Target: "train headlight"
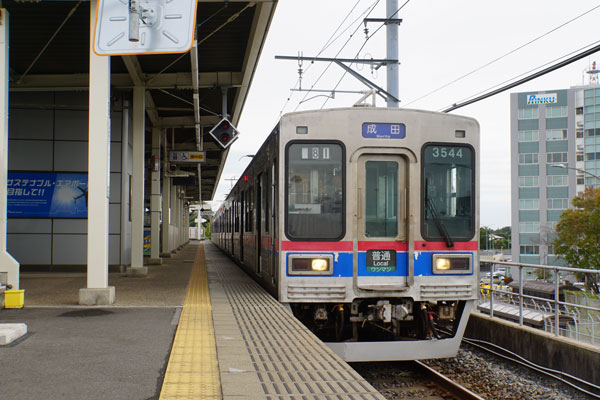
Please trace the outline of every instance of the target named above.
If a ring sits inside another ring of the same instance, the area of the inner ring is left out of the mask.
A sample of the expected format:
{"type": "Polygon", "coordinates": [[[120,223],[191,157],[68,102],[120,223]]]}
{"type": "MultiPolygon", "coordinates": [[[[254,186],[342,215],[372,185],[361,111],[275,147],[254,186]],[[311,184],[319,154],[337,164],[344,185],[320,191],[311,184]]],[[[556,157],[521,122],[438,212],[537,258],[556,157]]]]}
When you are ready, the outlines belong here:
{"type": "Polygon", "coordinates": [[[329,264],[327,259],[321,258],[316,258],[311,260],[311,267],[313,271],[327,271],[329,268],[329,264]]]}
{"type": "Polygon", "coordinates": [[[291,275],[331,275],[333,272],[333,255],[329,254],[288,254],[288,273],[291,275]]]}
{"type": "Polygon", "coordinates": [[[472,273],[472,255],[468,254],[433,254],[433,274],[468,274],[472,273]]]}

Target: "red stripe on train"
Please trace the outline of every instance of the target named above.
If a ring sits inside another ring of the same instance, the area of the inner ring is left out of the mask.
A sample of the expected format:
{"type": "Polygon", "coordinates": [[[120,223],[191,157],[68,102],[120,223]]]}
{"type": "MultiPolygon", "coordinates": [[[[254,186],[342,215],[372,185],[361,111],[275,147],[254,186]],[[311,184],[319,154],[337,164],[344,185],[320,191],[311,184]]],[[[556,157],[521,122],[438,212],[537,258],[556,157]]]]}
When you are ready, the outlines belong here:
{"type": "Polygon", "coordinates": [[[385,250],[408,251],[408,242],[388,241],[358,241],[358,251],[365,251],[374,249],[379,250],[385,250]]]}
{"type": "Polygon", "coordinates": [[[415,241],[414,250],[417,251],[476,251],[478,250],[478,241],[462,242],[454,242],[454,247],[448,247],[446,242],[435,242],[419,241],[415,241]]]}
{"type": "Polygon", "coordinates": [[[284,251],[353,251],[353,242],[349,241],[333,242],[308,242],[286,241],[281,241],[281,250],[284,251]]]}

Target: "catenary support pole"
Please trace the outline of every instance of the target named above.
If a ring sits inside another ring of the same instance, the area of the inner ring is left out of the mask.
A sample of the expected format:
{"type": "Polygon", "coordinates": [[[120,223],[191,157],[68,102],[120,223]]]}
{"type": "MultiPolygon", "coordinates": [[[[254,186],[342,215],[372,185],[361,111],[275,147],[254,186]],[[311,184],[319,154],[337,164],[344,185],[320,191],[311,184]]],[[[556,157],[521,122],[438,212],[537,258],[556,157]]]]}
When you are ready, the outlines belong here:
{"type": "Polygon", "coordinates": [[[19,264],[7,251],[6,245],[7,235],[7,183],[8,161],[8,115],[9,65],[8,61],[9,55],[9,15],[6,9],[0,8],[0,55],[3,55],[0,59],[0,285],[9,283],[14,290],[19,289],[19,281],[20,268],[19,264]]]}
{"type": "Polygon", "coordinates": [[[143,253],[144,249],[144,167],[145,127],[145,88],[141,86],[136,86],[133,90],[133,147],[132,162],[133,166],[132,189],[132,234],[131,257],[131,266],[127,270],[127,275],[147,275],[147,269],[144,265],[143,253]]]}
{"type": "MultiPolygon", "coordinates": [[[[391,21],[387,23],[386,30],[386,42],[387,50],[386,57],[387,59],[398,60],[398,24],[391,21]]],[[[399,98],[399,88],[398,63],[392,63],[387,64],[386,68],[387,76],[387,91],[395,97],[396,99],[399,98]]],[[[387,0],[386,7],[386,17],[390,19],[398,18],[395,14],[398,8],[398,0],[387,0]]],[[[398,107],[400,103],[396,100],[388,97],[387,104],[388,107],[398,107]]]]}
{"type": "Polygon", "coordinates": [[[115,292],[114,287],[108,287],[108,256],[110,177],[110,56],[97,56],[92,50],[93,46],[94,29],[97,0],[91,0],[90,5],[89,87],[88,170],[88,200],[87,271],[87,288],[80,289],[79,296],[79,303],[84,305],[103,304],[114,304],[115,292]]]}

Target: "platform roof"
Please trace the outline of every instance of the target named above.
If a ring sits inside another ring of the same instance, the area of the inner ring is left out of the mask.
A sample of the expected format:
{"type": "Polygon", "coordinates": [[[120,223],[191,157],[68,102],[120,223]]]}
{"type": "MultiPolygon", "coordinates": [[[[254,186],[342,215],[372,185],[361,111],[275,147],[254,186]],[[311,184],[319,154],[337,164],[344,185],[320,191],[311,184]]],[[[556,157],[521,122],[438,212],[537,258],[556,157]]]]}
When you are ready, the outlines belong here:
{"type": "MultiPolygon", "coordinates": [[[[198,1],[196,20],[196,47],[184,54],[111,56],[111,93],[127,92],[137,85],[146,86],[146,159],[150,159],[151,127],[165,127],[170,150],[196,150],[201,135],[206,158],[201,173],[202,200],[212,200],[228,153],[212,140],[208,132],[222,117],[222,87],[227,87],[227,106],[230,119],[234,125],[238,123],[274,11],[277,0],[229,1],[198,1]],[[197,86],[200,120],[200,131],[195,119],[193,86],[197,86]]],[[[90,13],[90,3],[86,1],[44,1],[28,2],[9,0],[0,0],[0,5],[9,12],[9,45],[10,91],[43,91],[88,90],[90,13]]],[[[199,199],[199,185],[185,186],[187,196],[199,199]]],[[[182,167],[193,173],[197,172],[197,167],[182,167]]]]}

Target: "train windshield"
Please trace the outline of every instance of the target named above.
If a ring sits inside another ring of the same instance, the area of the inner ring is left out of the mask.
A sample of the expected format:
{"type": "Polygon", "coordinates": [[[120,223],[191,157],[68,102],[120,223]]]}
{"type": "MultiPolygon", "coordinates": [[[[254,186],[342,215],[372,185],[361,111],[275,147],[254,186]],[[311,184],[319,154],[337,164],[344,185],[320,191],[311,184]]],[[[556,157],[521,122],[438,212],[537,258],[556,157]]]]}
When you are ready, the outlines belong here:
{"type": "Polygon", "coordinates": [[[341,239],[344,234],[344,151],[341,144],[333,143],[308,143],[302,142],[290,144],[287,149],[286,199],[286,234],[290,239],[301,240],[334,240],[341,239]]]}
{"type": "Polygon", "coordinates": [[[475,233],[475,222],[474,211],[475,207],[474,186],[475,177],[474,164],[474,155],[471,147],[446,144],[428,144],[423,147],[422,168],[422,194],[422,213],[423,217],[422,226],[422,236],[428,240],[444,240],[451,247],[454,240],[464,241],[472,239],[475,233]]]}

